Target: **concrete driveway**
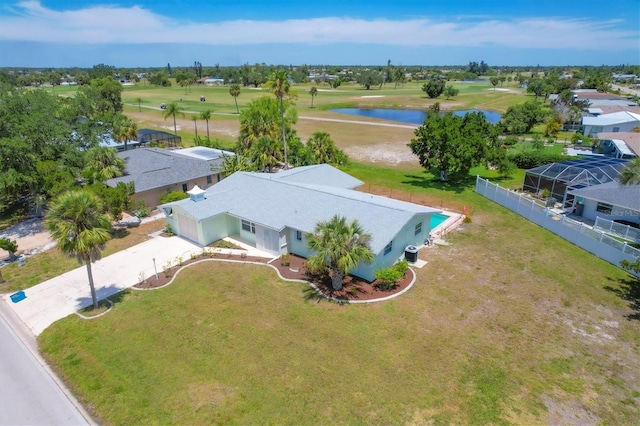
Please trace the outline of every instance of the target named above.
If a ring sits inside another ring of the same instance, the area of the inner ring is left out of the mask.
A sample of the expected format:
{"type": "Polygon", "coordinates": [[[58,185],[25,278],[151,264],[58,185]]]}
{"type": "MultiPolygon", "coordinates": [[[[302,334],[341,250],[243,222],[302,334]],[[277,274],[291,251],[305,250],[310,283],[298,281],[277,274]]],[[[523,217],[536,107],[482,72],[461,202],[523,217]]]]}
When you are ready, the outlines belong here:
{"type": "MultiPolygon", "coordinates": [[[[169,260],[175,263],[176,258],[188,259],[192,253],[202,253],[202,247],[181,238],[175,237],[157,237],[104,258],[91,265],[97,294],[99,300],[133,286],[140,281],[141,272],[148,278],[154,276],[154,257],[158,273],[162,273],[163,267],[169,260]]],[[[13,309],[20,318],[36,336],[54,322],[92,304],[86,266],[82,265],[78,268],[25,290],[26,298],[16,303],[12,302],[8,293],[2,296],[8,306],[13,309]]],[[[30,267],[27,260],[26,268],[30,267]]]]}

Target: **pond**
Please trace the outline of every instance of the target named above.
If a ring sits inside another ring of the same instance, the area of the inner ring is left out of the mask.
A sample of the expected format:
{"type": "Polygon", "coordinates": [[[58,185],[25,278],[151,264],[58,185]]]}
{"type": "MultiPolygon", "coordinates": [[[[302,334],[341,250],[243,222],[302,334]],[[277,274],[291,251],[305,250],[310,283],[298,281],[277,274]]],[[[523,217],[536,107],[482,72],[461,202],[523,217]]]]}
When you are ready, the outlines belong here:
{"type": "MultiPolygon", "coordinates": [[[[426,111],[399,109],[374,109],[352,108],[340,108],[328,110],[331,112],[345,114],[362,116],[399,122],[405,123],[422,125],[427,115],[426,111]]],[[[495,112],[477,109],[464,110],[452,111],[455,115],[462,116],[471,112],[482,112],[490,123],[496,124],[501,119],[501,114],[495,112]]]]}

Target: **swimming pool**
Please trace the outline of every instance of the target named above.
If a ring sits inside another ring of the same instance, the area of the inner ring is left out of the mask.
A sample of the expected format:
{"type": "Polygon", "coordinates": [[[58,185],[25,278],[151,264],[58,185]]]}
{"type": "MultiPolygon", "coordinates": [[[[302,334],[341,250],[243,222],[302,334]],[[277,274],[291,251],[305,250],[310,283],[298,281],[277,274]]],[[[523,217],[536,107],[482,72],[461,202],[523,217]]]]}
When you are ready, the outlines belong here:
{"type": "Polygon", "coordinates": [[[433,232],[434,229],[443,224],[446,220],[450,218],[450,216],[438,213],[432,213],[431,215],[430,226],[430,230],[433,232]]]}

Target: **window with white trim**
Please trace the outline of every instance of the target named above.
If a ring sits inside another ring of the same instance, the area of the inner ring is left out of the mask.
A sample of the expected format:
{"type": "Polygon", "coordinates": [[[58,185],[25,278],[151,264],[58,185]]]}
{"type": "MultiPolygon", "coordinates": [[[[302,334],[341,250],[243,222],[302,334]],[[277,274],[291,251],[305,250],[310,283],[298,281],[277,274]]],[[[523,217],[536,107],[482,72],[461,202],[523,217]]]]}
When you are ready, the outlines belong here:
{"type": "Polygon", "coordinates": [[[241,224],[242,230],[255,234],[255,224],[252,222],[245,220],[241,220],[241,224]]]}
{"type": "Polygon", "coordinates": [[[302,232],[298,230],[296,232],[296,240],[301,241],[302,241],[302,232]]]}
{"type": "Polygon", "coordinates": [[[393,245],[393,241],[390,241],[384,249],[383,254],[383,255],[387,255],[388,254],[392,251],[393,245]]]}
{"type": "Polygon", "coordinates": [[[415,225],[414,235],[417,235],[421,233],[422,231],[422,222],[419,222],[419,223],[415,225]]]}
{"type": "Polygon", "coordinates": [[[206,183],[208,184],[212,184],[212,177],[211,175],[207,175],[206,178],[206,183]]]}

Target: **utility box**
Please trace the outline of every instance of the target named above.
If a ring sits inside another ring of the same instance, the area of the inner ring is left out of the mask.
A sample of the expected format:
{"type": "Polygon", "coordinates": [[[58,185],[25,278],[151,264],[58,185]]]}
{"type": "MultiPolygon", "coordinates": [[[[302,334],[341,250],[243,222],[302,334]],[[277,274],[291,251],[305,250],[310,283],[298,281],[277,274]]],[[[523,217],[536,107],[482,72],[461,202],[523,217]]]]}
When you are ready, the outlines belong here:
{"type": "Polygon", "coordinates": [[[413,263],[417,262],[419,249],[415,246],[410,245],[405,248],[405,258],[408,262],[413,263]]]}

